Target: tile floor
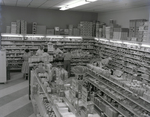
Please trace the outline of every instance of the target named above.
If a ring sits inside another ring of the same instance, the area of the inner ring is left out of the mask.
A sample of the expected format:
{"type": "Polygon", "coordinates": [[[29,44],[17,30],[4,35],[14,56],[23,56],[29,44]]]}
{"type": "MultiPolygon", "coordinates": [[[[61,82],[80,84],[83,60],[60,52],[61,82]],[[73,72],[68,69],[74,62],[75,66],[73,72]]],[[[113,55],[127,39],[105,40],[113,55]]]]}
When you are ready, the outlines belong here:
{"type": "Polygon", "coordinates": [[[34,113],[33,112],[33,108],[31,102],[28,97],[28,80],[24,80],[21,75],[21,73],[14,73],[12,74],[11,75],[11,80],[9,81],[5,84],[0,84],[0,117],[35,117],[34,113]]]}

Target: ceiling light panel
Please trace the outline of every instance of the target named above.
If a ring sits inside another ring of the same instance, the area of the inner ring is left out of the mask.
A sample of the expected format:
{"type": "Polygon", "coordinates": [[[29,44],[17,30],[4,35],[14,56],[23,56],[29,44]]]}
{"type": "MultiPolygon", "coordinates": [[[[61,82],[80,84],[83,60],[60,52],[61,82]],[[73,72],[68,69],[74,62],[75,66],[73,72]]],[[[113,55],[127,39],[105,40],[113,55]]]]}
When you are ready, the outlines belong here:
{"type": "Polygon", "coordinates": [[[61,6],[60,10],[66,10],[70,9],[81,6],[87,4],[91,3],[89,2],[84,1],[86,0],[75,0],[70,2],[66,4],[65,4],[62,6],[61,6]]]}
{"type": "Polygon", "coordinates": [[[3,0],[5,5],[11,6],[15,6],[17,2],[17,0],[3,0]]]}
{"type": "Polygon", "coordinates": [[[42,6],[46,1],[47,3],[47,0],[33,0],[28,7],[38,7],[42,6]]]}
{"type": "Polygon", "coordinates": [[[32,0],[18,0],[17,2],[17,6],[24,6],[25,7],[29,5],[32,0]]]}
{"type": "Polygon", "coordinates": [[[74,10],[78,10],[91,11],[95,10],[95,8],[99,8],[104,5],[106,4],[110,4],[112,1],[111,2],[107,0],[99,0],[95,2],[91,2],[90,4],[87,4],[83,6],[79,6],[78,8],[74,8],[74,10]]]}

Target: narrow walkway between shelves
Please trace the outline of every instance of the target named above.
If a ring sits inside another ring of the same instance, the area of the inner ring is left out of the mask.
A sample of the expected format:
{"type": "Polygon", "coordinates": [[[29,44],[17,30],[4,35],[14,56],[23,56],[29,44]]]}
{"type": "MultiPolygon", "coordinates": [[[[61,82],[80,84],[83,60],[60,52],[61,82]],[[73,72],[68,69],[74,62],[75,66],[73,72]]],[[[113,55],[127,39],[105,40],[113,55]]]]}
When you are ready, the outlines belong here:
{"type": "Polygon", "coordinates": [[[11,78],[13,79],[7,82],[9,83],[4,84],[0,84],[0,117],[35,117],[35,115],[33,113],[33,108],[31,102],[28,97],[28,80],[24,80],[21,76],[21,74],[16,73],[16,75],[14,74],[11,76],[15,78],[11,78]],[[20,79],[19,77],[20,75],[20,79]]]}

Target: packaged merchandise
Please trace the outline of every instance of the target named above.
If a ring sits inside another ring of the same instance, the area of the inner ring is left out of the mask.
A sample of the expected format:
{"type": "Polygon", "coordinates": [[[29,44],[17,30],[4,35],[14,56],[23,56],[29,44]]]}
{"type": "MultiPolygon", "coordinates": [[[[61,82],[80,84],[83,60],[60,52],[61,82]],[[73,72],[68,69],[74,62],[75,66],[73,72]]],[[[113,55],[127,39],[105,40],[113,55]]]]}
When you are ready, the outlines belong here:
{"type": "Polygon", "coordinates": [[[10,26],[6,26],[6,33],[11,33],[11,27],[10,26]]]}
{"type": "Polygon", "coordinates": [[[37,30],[36,28],[36,34],[46,34],[46,26],[42,25],[38,25],[36,26],[37,30]]]}
{"type": "Polygon", "coordinates": [[[11,33],[16,34],[17,30],[17,23],[15,22],[11,22],[11,33]]]}
{"type": "Polygon", "coordinates": [[[54,31],[55,35],[60,35],[60,27],[54,27],[54,28],[55,33],[54,31]]]}
{"type": "Polygon", "coordinates": [[[47,32],[46,34],[50,35],[54,35],[54,29],[47,29],[46,33],[47,32]]]}

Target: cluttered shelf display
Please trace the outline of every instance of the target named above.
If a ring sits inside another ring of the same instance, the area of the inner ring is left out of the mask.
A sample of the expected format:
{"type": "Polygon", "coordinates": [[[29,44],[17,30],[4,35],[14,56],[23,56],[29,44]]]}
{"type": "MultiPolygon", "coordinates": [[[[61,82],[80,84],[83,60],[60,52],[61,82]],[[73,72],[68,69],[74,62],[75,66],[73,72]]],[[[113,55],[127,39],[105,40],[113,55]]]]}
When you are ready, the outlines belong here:
{"type": "Polygon", "coordinates": [[[79,36],[79,40],[77,37],[66,38],[62,36],[62,38],[60,38],[56,36],[55,38],[43,37],[34,37],[34,34],[33,37],[25,37],[27,36],[21,37],[13,37],[13,34],[11,38],[11,36],[2,36],[1,45],[2,49],[6,49],[7,53],[7,58],[10,69],[21,69],[22,64],[23,60],[22,57],[24,53],[24,50],[28,48],[32,54],[33,55],[35,54],[38,49],[38,46],[42,45],[46,48],[48,47],[48,43],[50,42],[54,45],[56,45],[62,50],[64,50],[71,49],[71,53],[73,57],[71,64],[73,66],[80,64],[81,65],[86,65],[89,61],[92,56],[93,50],[94,52],[93,46],[94,38],[90,39],[84,38],[82,40],[79,36]],[[86,56],[86,60],[85,58],[86,56]]]}
{"type": "Polygon", "coordinates": [[[150,86],[149,65],[149,48],[145,47],[142,47],[137,44],[125,44],[114,42],[106,41],[102,40],[104,41],[97,41],[97,45],[95,45],[95,49],[99,52],[101,58],[100,60],[106,59],[110,56],[112,58],[106,66],[100,66],[99,61],[95,61],[92,63],[87,65],[88,67],[88,71],[85,80],[86,85],[86,89],[92,94],[94,93],[94,99],[90,99],[95,101],[94,102],[95,106],[100,110],[102,115],[105,115],[109,117],[123,117],[121,116],[128,117],[150,117],[150,86]]]}
{"type": "Polygon", "coordinates": [[[73,72],[77,75],[73,78],[68,78],[67,73],[61,66],[60,64],[57,64],[57,67],[52,66],[52,64],[45,64],[41,62],[31,71],[31,99],[34,109],[35,115],[38,117],[82,117],[80,116],[89,117],[100,117],[93,107],[93,103],[92,102],[87,105],[88,104],[80,103],[82,102],[78,99],[82,99],[82,94],[81,96],[82,88],[82,83],[84,76],[85,73],[87,69],[85,66],[77,66],[73,68],[73,72]],[[81,104],[82,105],[86,106],[81,108],[81,104]],[[80,90],[79,92],[77,91],[80,90]]]}

